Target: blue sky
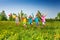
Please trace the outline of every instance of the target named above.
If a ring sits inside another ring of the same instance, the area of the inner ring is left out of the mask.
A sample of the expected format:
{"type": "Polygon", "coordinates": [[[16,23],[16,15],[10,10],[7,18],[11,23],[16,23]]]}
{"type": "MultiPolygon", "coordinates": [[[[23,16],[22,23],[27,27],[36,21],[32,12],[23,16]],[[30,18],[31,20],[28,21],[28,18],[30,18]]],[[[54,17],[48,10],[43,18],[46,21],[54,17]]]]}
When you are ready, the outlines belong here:
{"type": "Polygon", "coordinates": [[[42,14],[47,14],[46,18],[53,18],[58,14],[56,13],[60,12],[60,1],[58,0],[0,0],[0,12],[3,10],[5,10],[6,15],[8,15],[10,13],[14,13],[18,14],[18,12],[20,12],[22,10],[24,10],[22,11],[28,15],[31,15],[33,12],[34,16],[37,12],[38,9],[42,14]]]}

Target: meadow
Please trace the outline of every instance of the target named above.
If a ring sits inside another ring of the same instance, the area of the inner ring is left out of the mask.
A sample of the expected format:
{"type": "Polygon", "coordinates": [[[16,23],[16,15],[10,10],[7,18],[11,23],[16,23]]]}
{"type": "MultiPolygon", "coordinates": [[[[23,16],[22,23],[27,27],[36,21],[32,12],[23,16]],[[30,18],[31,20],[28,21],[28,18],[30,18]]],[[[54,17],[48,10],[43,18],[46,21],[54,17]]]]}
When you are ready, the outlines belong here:
{"type": "Polygon", "coordinates": [[[33,24],[32,27],[27,23],[27,28],[24,28],[22,22],[20,22],[20,23],[17,27],[14,21],[0,21],[0,40],[60,40],[60,21],[56,21],[46,22],[46,26],[43,28],[42,29],[42,24],[40,23],[38,28],[35,24],[34,22],[34,26],[33,24]]]}

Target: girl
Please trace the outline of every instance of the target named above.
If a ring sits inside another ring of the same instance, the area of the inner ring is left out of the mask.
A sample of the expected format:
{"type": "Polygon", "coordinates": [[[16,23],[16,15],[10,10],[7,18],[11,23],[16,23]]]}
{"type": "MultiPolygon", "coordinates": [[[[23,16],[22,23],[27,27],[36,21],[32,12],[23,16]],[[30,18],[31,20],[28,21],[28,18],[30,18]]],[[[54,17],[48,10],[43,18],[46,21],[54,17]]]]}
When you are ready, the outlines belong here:
{"type": "Polygon", "coordinates": [[[26,27],[27,27],[26,24],[27,20],[26,17],[23,17],[23,26],[26,27]]]}
{"type": "Polygon", "coordinates": [[[46,15],[42,15],[41,18],[43,26],[45,26],[46,19],[45,21],[45,19],[46,15]]]}
{"type": "Polygon", "coordinates": [[[19,25],[19,19],[17,15],[15,19],[16,25],[19,25]]]}

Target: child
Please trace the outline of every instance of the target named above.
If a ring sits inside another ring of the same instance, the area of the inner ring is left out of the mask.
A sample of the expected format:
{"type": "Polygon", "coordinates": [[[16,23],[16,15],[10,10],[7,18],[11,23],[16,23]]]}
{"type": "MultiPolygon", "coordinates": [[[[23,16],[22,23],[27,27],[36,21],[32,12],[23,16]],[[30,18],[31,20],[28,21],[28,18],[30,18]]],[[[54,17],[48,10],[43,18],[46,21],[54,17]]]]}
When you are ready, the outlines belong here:
{"type": "Polygon", "coordinates": [[[23,26],[26,27],[26,23],[27,21],[26,17],[23,17],[23,21],[22,19],[23,23],[23,26]]]}
{"type": "Polygon", "coordinates": [[[28,20],[30,25],[32,26],[32,16],[30,15],[28,20]]]}
{"type": "Polygon", "coordinates": [[[39,19],[36,14],[35,23],[36,21],[36,26],[38,26],[39,19]]]}
{"type": "Polygon", "coordinates": [[[46,19],[45,21],[45,19],[46,15],[42,15],[41,18],[43,26],[45,26],[46,19]]]}
{"type": "Polygon", "coordinates": [[[19,19],[17,15],[15,19],[16,25],[19,25],[19,19]]]}

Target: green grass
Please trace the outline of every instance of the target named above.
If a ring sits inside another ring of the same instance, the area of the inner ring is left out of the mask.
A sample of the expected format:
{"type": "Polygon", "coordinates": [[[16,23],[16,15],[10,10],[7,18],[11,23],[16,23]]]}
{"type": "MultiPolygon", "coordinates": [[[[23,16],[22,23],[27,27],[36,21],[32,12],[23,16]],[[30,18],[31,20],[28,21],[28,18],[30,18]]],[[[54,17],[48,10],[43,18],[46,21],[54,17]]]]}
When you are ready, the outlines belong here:
{"type": "Polygon", "coordinates": [[[31,28],[30,26],[27,22],[27,28],[24,28],[21,22],[20,23],[19,27],[18,25],[17,27],[14,21],[0,21],[0,40],[60,40],[60,21],[46,22],[46,26],[43,28],[41,28],[42,26],[41,22],[38,29],[35,24],[34,22],[34,24],[31,28]]]}

